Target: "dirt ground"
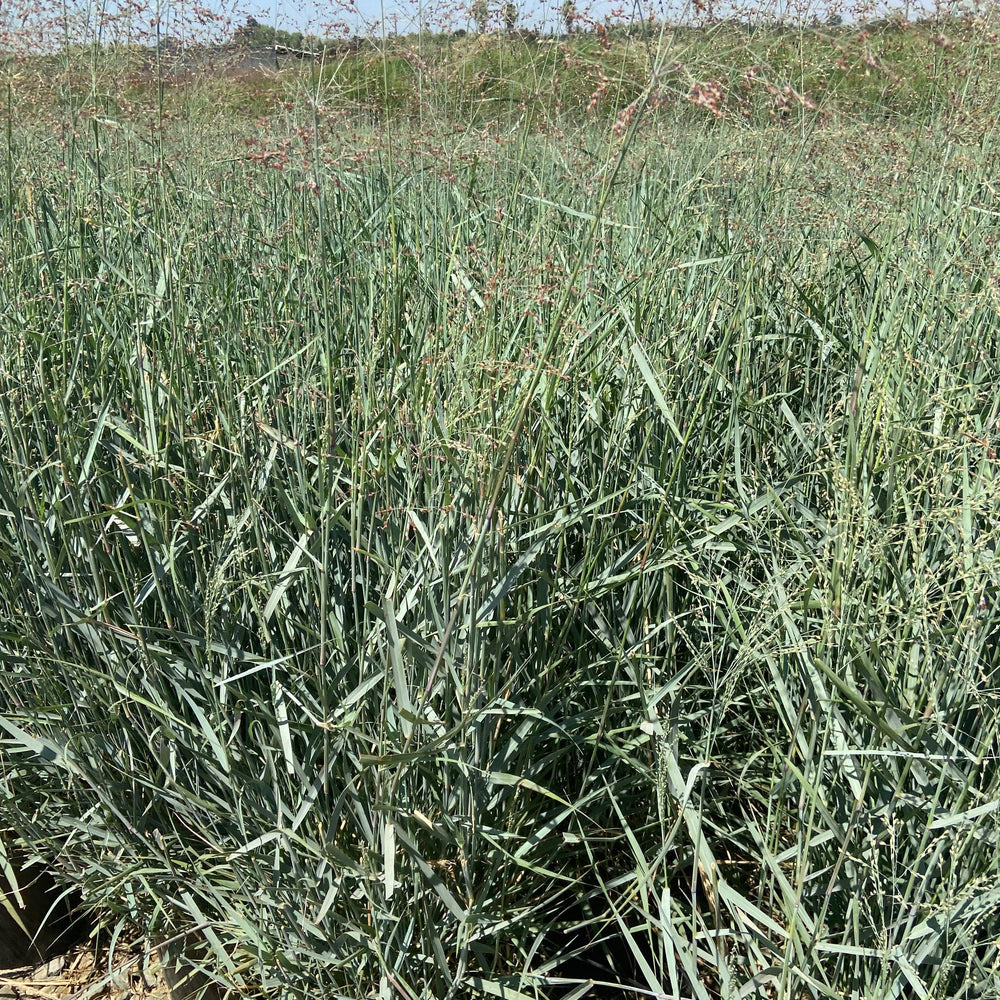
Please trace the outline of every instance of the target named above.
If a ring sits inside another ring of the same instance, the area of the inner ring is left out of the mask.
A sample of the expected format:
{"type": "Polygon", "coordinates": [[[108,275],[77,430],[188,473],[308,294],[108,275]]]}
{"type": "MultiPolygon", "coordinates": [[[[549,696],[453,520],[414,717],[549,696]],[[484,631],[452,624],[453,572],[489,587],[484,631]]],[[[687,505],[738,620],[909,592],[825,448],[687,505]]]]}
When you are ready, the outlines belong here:
{"type": "Polygon", "coordinates": [[[87,941],[39,966],[0,970],[0,1000],[170,1000],[171,995],[155,955],[139,943],[123,945],[119,943],[112,957],[106,946],[95,948],[87,941]]]}

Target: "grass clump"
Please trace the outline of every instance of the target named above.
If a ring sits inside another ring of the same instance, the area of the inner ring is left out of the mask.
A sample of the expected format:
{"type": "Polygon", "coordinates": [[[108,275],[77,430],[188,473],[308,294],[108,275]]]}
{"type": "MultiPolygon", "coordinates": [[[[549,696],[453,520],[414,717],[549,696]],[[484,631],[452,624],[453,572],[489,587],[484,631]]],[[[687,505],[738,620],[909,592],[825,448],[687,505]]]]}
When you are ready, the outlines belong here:
{"type": "Polygon", "coordinates": [[[238,120],[222,135],[183,115],[149,138],[85,107],[56,142],[8,109],[0,288],[0,623],[3,822],[69,875],[110,927],[203,942],[187,956],[226,986],[289,997],[650,995],[657,996],[991,996],[997,987],[996,451],[1000,430],[991,132],[963,150],[941,145],[942,118],[887,138],[846,120],[817,131],[758,129],[692,107],[576,125],[568,116],[461,132],[438,116],[376,128],[351,116],[347,148],[320,104],[288,101],[249,146],[238,120]]]}

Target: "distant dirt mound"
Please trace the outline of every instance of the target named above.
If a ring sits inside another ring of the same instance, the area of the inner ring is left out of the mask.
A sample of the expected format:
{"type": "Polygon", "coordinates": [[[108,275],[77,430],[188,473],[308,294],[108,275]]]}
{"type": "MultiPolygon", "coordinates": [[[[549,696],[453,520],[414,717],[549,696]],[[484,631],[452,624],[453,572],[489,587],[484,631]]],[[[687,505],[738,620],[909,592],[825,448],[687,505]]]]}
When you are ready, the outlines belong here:
{"type": "Polygon", "coordinates": [[[192,47],[162,52],[158,60],[155,52],[145,55],[138,76],[154,79],[159,73],[168,78],[191,78],[196,76],[220,78],[229,78],[258,73],[273,73],[293,61],[294,57],[280,54],[272,47],[257,49],[234,46],[220,47],[192,47]]]}

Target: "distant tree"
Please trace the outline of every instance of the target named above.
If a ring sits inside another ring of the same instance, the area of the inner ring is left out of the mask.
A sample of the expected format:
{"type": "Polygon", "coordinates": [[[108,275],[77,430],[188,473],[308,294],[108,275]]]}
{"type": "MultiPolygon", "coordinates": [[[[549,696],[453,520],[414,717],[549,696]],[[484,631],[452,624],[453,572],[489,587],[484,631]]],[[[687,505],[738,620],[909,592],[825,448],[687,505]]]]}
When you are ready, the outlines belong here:
{"type": "Polygon", "coordinates": [[[488,0],[474,0],[469,8],[469,14],[477,26],[477,30],[481,33],[486,31],[490,17],[490,12],[488,0]]]}
{"type": "Polygon", "coordinates": [[[280,30],[275,32],[275,43],[283,45],[290,49],[299,50],[303,50],[303,35],[300,31],[290,32],[280,30]]]}
{"type": "MultiPolygon", "coordinates": [[[[292,34],[262,23],[252,16],[247,18],[246,23],[234,32],[234,42],[241,45],[254,48],[267,48],[278,44],[290,47],[297,47],[291,44],[292,34]]],[[[301,43],[301,33],[295,33],[299,40],[301,43]]]]}
{"type": "Polygon", "coordinates": [[[572,34],[578,14],[576,6],[573,0],[564,0],[561,9],[561,13],[566,29],[567,34],[572,34]]]}
{"type": "Polygon", "coordinates": [[[243,45],[252,45],[256,31],[261,27],[260,22],[252,16],[248,16],[245,23],[234,32],[234,41],[243,45]]]}
{"type": "Polygon", "coordinates": [[[508,34],[513,33],[518,16],[518,9],[515,3],[511,2],[507,2],[503,9],[503,17],[505,29],[508,34]]]}

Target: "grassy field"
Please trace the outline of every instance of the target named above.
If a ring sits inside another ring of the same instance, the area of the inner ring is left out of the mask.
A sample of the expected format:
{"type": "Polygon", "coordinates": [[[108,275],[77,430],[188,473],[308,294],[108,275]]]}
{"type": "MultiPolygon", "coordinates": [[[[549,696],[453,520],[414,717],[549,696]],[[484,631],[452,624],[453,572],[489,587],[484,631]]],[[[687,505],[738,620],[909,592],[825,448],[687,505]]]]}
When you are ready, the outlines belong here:
{"type": "Polygon", "coordinates": [[[98,50],[7,63],[0,140],[0,822],[63,872],[100,916],[102,935],[192,936],[186,957],[243,995],[306,998],[858,997],[1000,997],[1000,887],[998,735],[1000,350],[995,39],[987,22],[792,31],[718,27],[625,38],[412,40],[281,71],[171,74],[98,50]]]}

